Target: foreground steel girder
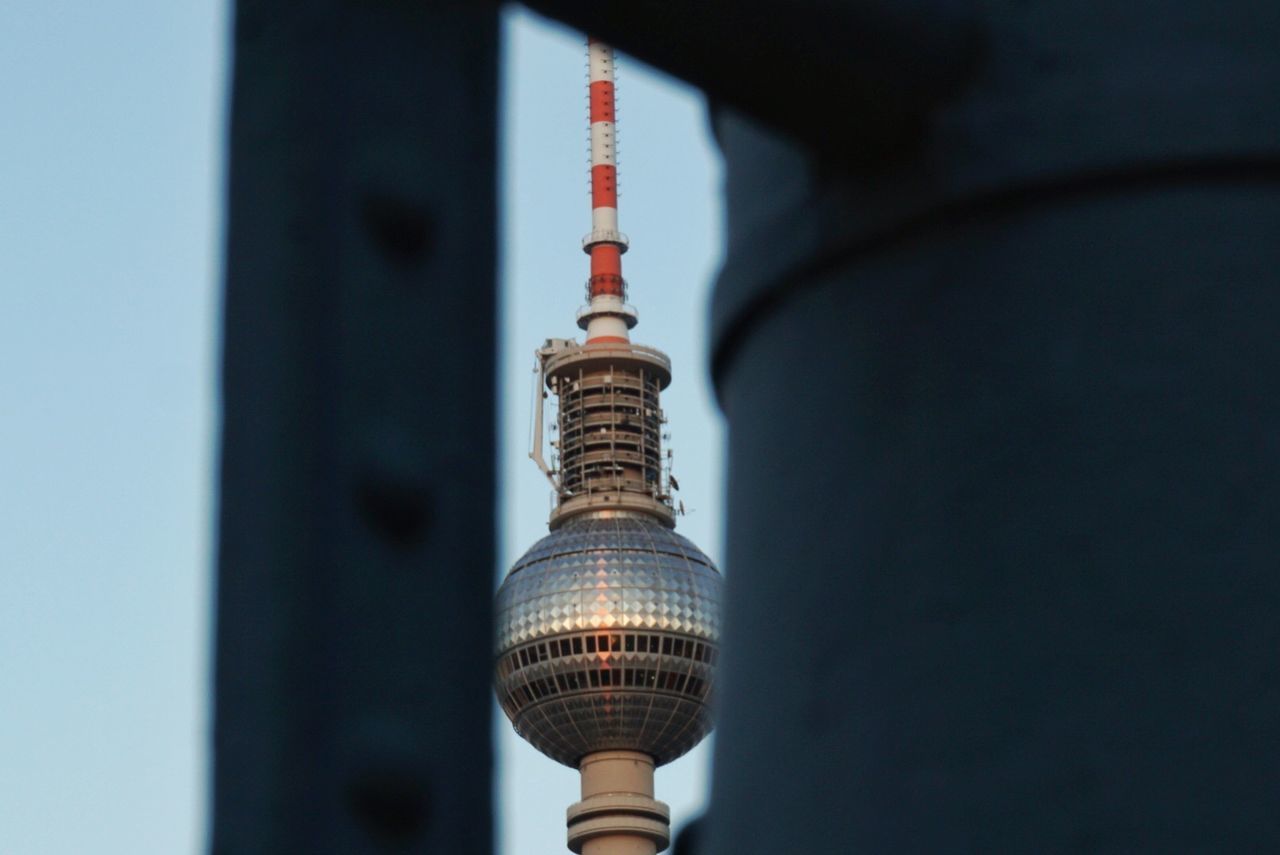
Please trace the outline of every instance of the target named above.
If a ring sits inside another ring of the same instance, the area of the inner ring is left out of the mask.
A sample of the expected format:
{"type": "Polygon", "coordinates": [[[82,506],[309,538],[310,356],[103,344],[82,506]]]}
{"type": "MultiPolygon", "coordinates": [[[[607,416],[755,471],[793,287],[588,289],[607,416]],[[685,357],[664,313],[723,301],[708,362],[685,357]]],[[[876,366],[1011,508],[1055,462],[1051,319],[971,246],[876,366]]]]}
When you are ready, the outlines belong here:
{"type": "Polygon", "coordinates": [[[726,637],[707,852],[1242,852],[1276,850],[1280,695],[1277,686],[1280,524],[1280,407],[1273,378],[1280,361],[1280,250],[1268,234],[1280,213],[1280,186],[1193,180],[980,214],[814,277],[760,318],[723,364],[717,387],[730,425],[726,637]]]}
{"type": "Polygon", "coordinates": [[[217,609],[213,851],[219,853],[489,852],[490,846],[490,604],[494,562],[494,204],[497,11],[486,4],[243,0],[236,7],[227,243],[217,609]]]}
{"type": "MultiPolygon", "coordinates": [[[[730,427],[726,637],[711,813],[701,836],[705,852],[1270,851],[1280,847],[1277,684],[1280,520],[1280,408],[1271,379],[1280,363],[1280,252],[1270,224],[1280,217],[1280,15],[1273,5],[1240,2],[1030,3],[978,4],[979,63],[955,63],[962,85],[919,100],[913,121],[882,128],[862,86],[796,72],[790,38],[825,40],[831,62],[858,66],[863,37],[785,4],[747,4],[747,17],[719,16],[715,44],[692,38],[665,67],[707,87],[728,172],[729,253],[713,301],[713,372],[730,427]],[[718,85],[700,64],[759,86],[718,85]],[[775,9],[763,39],[754,11],[775,9]],[[824,118],[849,110],[828,135],[824,118]],[[793,98],[790,120],[772,105],[793,98]]],[[[655,22],[552,0],[534,4],[659,63],[675,37],[652,34],[655,22]]],[[[924,18],[918,60],[929,67],[934,19],[924,18]]],[[[895,41],[893,69],[912,56],[910,35],[895,41]]],[[[661,26],[677,29],[686,20],[672,3],[661,26]]],[[[848,20],[873,7],[850,0],[848,20]]]]}
{"type": "Polygon", "coordinates": [[[601,3],[590,0],[527,0],[525,5],[569,23],[705,90],[716,103],[738,110],[816,150],[848,158],[861,158],[910,144],[933,109],[962,90],[977,69],[983,53],[984,34],[976,0],[789,0],[700,0],[696,2],[636,0],[626,3],[601,3]]]}

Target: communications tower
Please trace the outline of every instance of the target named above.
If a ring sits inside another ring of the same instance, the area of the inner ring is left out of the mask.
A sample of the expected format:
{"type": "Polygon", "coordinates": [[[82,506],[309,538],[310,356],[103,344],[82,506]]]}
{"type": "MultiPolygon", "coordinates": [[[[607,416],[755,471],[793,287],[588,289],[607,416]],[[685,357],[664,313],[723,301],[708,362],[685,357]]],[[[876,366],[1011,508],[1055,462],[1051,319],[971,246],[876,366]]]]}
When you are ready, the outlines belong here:
{"type": "Polygon", "coordinates": [[[614,62],[610,46],[588,39],[592,228],[581,244],[591,260],[586,303],[576,318],[586,340],[550,339],[537,351],[539,384],[557,399],[550,465],[544,455],[544,391],[537,397],[532,457],[552,483],[556,501],[549,520],[550,531],[516,562],[498,591],[495,687],[501,705],[519,735],[551,758],[581,771],[581,799],[567,810],[568,848],[584,855],[651,855],[668,847],[669,808],[654,798],[653,769],[683,755],[711,731],[709,705],[718,655],[721,576],[709,558],[676,531],[669,469],[662,448],[664,418],[659,398],[672,379],[670,361],[663,352],[630,342],[639,315],[629,304],[620,261],[629,244],[618,228],[614,62]]]}

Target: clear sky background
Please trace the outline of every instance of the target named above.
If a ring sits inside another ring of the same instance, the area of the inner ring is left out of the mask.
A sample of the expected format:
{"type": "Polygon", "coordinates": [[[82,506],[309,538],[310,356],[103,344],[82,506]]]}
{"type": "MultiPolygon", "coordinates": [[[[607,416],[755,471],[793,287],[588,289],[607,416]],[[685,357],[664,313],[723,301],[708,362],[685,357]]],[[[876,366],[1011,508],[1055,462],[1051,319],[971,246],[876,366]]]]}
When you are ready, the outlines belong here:
{"type": "MultiPolygon", "coordinates": [[[[216,382],[228,5],[212,0],[103,4],[72,0],[4,0],[0,8],[0,367],[0,855],[139,855],[202,852],[206,841],[216,382]]],[[[582,300],[588,265],[578,242],[589,226],[584,49],[580,36],[514,11],[506,17],[503,177],[502,523],[495,577],[544,532],[549,490],[527,456],[533,349],[546,337],[576,335],[572,315],[582,300]]],[[[697,95],[623,57],[619,63],[621,221],[634,246],[623,265],[642,319],[634,338],[669,351],[677,376],[665,399],[687,515],[679,528],[718,560],[721,549],[721,428],[705,381],[705,302],[722,241],[717,209],[718,169],[697,95]]],[[[500,851],[509,855],[564,851],[564,808],[577,798],[576,776],[519,742],[497,712],[500,851]]],[[[705,798],[706,747],[658,773],[658,797],[671,803],[678,828],[705,798]]]]}

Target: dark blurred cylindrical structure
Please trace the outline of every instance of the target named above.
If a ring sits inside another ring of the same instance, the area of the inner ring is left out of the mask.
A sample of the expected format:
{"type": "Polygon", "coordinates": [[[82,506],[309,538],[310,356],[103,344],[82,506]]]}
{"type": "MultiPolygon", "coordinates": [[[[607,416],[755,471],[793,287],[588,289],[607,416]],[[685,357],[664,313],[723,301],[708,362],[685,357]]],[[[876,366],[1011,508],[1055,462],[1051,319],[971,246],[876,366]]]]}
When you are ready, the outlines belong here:
{"type": "Polygon", "coordinates": [[[730,427],[726,628],[720,716],[706,852],[1112,852],[1269,851],[1280,847],[1280,687],[1277,683],[1280,528],[1280,286],[1280,139],[1278,27],[1276,10],[1242,3],[1029,4],[989,4],[987,55],[970,89],[933,113],[914,145],[873,163],[818,154],[722,111],[716,121],[728,165],[729,259],[713,300],[714,374],[730,427]]]}
{"type": "Polygon", "coordinates": [[[719,386],[730,424],[729,593],[720,733],[717,745],[711,852],[1265,851],[1280,839],[1275,811],[1280,707],[1276,678],[1280,535],[1280,405],[1273,376],[1280,361],[1280,252],[1266,234],[1280,215],[1277,189],[1207,182],[1061,200],[1041,209],[995,213],[823,275],[761,320],[723,369],[719,386]]]}

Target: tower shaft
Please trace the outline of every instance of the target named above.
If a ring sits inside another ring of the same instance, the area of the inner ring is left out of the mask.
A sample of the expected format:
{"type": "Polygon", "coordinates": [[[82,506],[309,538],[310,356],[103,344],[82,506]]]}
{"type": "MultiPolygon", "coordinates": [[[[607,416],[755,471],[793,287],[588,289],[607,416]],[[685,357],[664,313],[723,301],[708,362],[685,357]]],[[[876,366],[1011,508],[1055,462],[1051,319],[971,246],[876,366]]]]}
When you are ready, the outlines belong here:
{"type": "Polygon", "coordinates": [[[654,799],[654,759],[648,755],[633,751],[603,751],[586,756],[580,764],[582,800],[569,808],[567,814],[569,849],[581,855],[653,855],[667,848],[670,840],[668,806],[654,799]]]}

